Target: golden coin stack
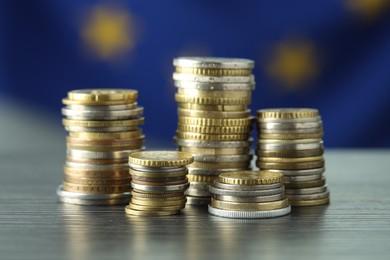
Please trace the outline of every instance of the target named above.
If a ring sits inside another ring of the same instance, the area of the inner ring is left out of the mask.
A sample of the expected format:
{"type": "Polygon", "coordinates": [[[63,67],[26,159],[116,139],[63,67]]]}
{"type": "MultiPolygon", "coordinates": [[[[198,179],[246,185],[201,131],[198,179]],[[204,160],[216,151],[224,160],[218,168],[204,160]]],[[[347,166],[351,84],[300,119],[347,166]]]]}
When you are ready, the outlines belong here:
{"type": "Polygon", "coordinates": [[[179,214],[181,210],[185,207],[186,202],[186,198],[184,194],[185,190],[190,186],[187,178],[188,170],[186,165],[192,163],[194,159],[192,155],[188,153],[177,151],[144,151],[132,153],[129,158],[130,173],[132,177],[132,198],[130,203],[126,208],[126,213],[131,215],[144,216],[163,216],[179,214]]]}
{"type": "Polygon", "coordinates": [[[295,109],[283,108],[281,109],[263,109],[257,111],[258,145],[256,153],[258,157],[257,162],[257,166],[262,170],[276,171],[284,173],[284,183],[286,188],[285,192],[292,206],[311,206],[329,204],[329,195],[323,174],[325,170],[324,165],[325,164],[323,156],[324,151],[322,138],[323,134],[322,121],[317,109],[299,108],[295,109]]]}
{"type": "Polygon", "coordinates": [[[120,204],[127,203],[131,196],[131,177],[128,172],[128,155],[143,148],[144,136],[139,126],[143,124],[143,108],[137,105],[138,92],[134,90],[120,89],[82,89],[68,92],[68,97],[62,100],[66,106],[61,110],[64,117],[63,124],[69,133],[67,137],[67,157],[64,169],[65,179],[56,191],[62,201],[70,203],[91,205],[102,204],[120,204]]]}
{"type": "Polygon", "coordinates": [[[251,101],[251,93],[255,86],[252,70],[254,66],[254,61],[245,59],[216,58],[206,57],[179,57],[172,62],[176,68],[173,77],[177,91],[175,98],[178,103],[178,127],[175,140],[179,150],[194,154],[195,161],[188,167],[189,173],[190,188],[186,191],[187,199],[187,204],[198,205],[209,205],[211,195],[208,190],[208,186],[221,172],[243,170],[249,169],[251,158],[249,152],[251,144],[250,138],[253,121],[248,106],[251,101]]]}
{"type": "Polygon", "coordinates": [[[239,172],[229,172],[220,174],[219,176],[210,187],[210,191],[212,194],[211,202],[208,208],[210,214],[222,217],[233,218],[268,218],[277,217],[289,214],[291,210],[290,204],[284,194],[283,177],[282,173],[278,173],[259,171],[243,171],[239,172]]]}

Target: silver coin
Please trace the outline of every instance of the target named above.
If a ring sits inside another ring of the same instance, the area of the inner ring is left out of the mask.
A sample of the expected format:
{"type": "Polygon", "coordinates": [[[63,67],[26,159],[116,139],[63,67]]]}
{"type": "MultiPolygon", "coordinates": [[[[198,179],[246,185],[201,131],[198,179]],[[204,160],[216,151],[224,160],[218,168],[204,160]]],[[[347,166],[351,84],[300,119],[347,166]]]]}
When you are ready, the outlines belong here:
{"type": "Polygon", "coordinates": [[[135,103],[116,105],[67,105],[67,108],[71,110],[75,110],[94,111],[103,111],[122,110],[126,110],[133,109],[137,107],[137,102],[133,102],[135,103]]]}
{"type": "Polygon", "coordinates": [[[211,155],[195,154],[194,157],[194,161],[199,162],[213,162],[217,163],[222,162],[242,162],[249,161],[253,158],[252,157],[251,155],[211,155]]]}
{"type": "Polygon", "coordinates": [[[139,130],[139,128],[138,126],[128,127],[98,127],[100,128],[90,127],[72,126],[65,126],[65,130],[71,132],[121,132],[130,131],[139,130]]]}
{"type": "Polygon", "coordinates": [[[209,204],[211,202],[211,198],[209,197],[203,197],[187,196],[187,200],[186,205],[200,206],[204,206],[209,204]]]}
{"type": "Polygon", "coordinates": [[[323,166],[322,168],[318,168],[302,170],[275,170],[271,169],[266,171],[282,173],[285,177],[288,176],[298,176],[317,175],[321,175],[325,172],[325,168],[323,166]]]}
{"type": "Polygon", "coordinates": [[[210,204],[208,207],[208,212],[213,215],[221,217],[230,218],[250,219],[261,218],[273,218],[283,216],[289,214],[291,211],[291,206],[290,206],[280,209],[264,211],[240,211],[224,210],[212,207],[210,204]]]}
{"type": "Polygon", "coordinates": [[[200,68],[221,69],[250,69],[254,68],[254,61],[249,59],[230,58],[210,57],[178,57],[173,60],[173,65],[179,67],[189,67],[200,68]]]}
{"type": "Polygon", "coordinates": [[[202,197],[210,197],[211,195],[211,193],[207,190],[191,188],[189,188],[185,191],[185,195],[187,196],[202,197]]]}
{"type": "MultiPolygon", "coordinates": [[[[270,151],[281,151],[286,150],[290,151],[301,150],[307,150],[324,149],[323,142],[322,140],[317,140],[311,143],[299,143],[295,142],[295,143],[288,142],[268,143],[264,143],[260,138],[259,140],[257,149],[261,150],[270,151]]],[[[302,139],[300,140],[304,140],[306,139],[302,139]]]]}
{"type": "Polygon", "coordinates": [[[228,91],[232,90],[237,91],[245,91],[254,90],[255,88],[255,84],[253,83],[208,83],[204,82],[188,81],[174,81],[175,86],[179,88],[193,89],[202,90],[223,90],[228,91]]]}
{"type": "Polygon", "coordinates": [[[75,158],[90,159],[124,159],[128,158],[130,154],[140,150],[129,150],[113,151],[109,152],[89,151],[83,150],[67,149],[66,151],[67,155],[71,156],[75,158]]]}
{"type": "Polygon", "coordinates": [[[173,73],[173,79],[176,81],[193,81],[209,83],[247,83],[254,84],[254,75],[246,76],[225,76],[221,77],[215,76],[206,76],[200,75],[186,74],[176,73],[177,72],[173,73]]]}
{"type": "Polygon", "coordinates": [[[259,131],[260,133],[273,134],[304,134],[319,133],[323,132],[323,131],[322,127],[316,127],[318,128],[314,128],[296,129],[285,129],[281,130],[269,129],[260,129],[259,131]]]}
{"type": "Polygon", "coordinates": [[[262,123],[264,122],[258,122],[258,127],[262,130],[266,130],[264,129],[271,130],[295,130],[313,128],[322,128],[322,121],[315,121],[311,122],[294,122],[288,123],[270,122],[262,123]]]}
{"type": "Polygon", "coordinates": [[[307,123],[318,122],[322,121],[321,116],[316,116],[318,117],[302,118],[291,118],[287,119],[275,118],[258,118],[257,116],[257,121],[260,123],[300,123],[307,123]]]}
{"type": "Polygon", "coordinates": [[[131,185],[133,189],[145,191],[156,192],[178,191],[184,191],[189,187],[189,183],[181,184],[177,185],[159,186],[154,186],[146,185],[136,184],[132,182],[131,185]]]}
{"type": "Polygon", "coordinates": [[[283,186],[283,183],[268,184],[260,185],[243,185],[229,184],[223,183],[216,181],[214,181],[212,185],[215,187],[222,189],[234,190],[245,191],[265,190],[266,190],[279,188],[283,186]]]}
{"type": "Polygon", "coordinates": [[[172,167],[152,167],[140,165],[132,163],[129,162],[128,164],[130,167],[131,168],[138,171],[149,172],[153,172],[157,173],[164,172],[180,172],[188,170],[186,169],[188,168],[184,166],[172,167]]]}
{"type": "Polygon", "coordinates": [[[296,195],[292,195],[286,194],[289,200],[295,201],[308,200],[314,200],[321,199],[329,197],[329,191],[327,191],[320,193],[306,194],[296,195]]]}
{"type": "Polygon", "coordinates": [[[188,167],[188,170],[189,174],[196,175],[216,176],[224,172],[241,171],[250,170],[250,168],[235,168],[217,169],[210,169],[198,168],[194,168],[188,167]]]}
{"type": "Polygon", "coordinates": [[[317,180],[322,178],[322,174],[315,174],[311,175],[295,176],[284,176],[284,181],[287,182],[291,182],[308,181],[317,180]]]}
{"type": "Polygon", "coordinates": [[[190,182],[190,187],[191,189],[206,190],[207,190],[208,192],[209,188],[210,183],[204,182],[190,182]]]}
{"type": "Polygon", "coordinates": [[[174,137],[176,145],[186,147],[210,148],[242,148],[249,147],[253,144],[253,139],[251,138],[247,141],[205,141],[193,140],[181,139],[174,137]]]}
{"type": "Polygon", "coordinates": [[[100,171],[104,171],[118,169],[123,169],[125,170],[129,168],[127,164],[126,163],[120,164],[111,164],[103,165],[97,164],[79,163],[67,161],[66,160],[65,165],[68,167],[80,169],[84,169],[100,171]]]}
{"type": "Polygon", "coordinates": [[[278,194],[283,194],[285,189],[284,185],[282,185],[276,188],[271,189],[257,190],[245,190],[247,191],[239,190],[235,190],[223,189],[210,185],[209,188],[210,193],[218,195],[222,195],[239,197],[262,196],[266,196],[278,194]]]}
{"type": "Polygon", "coordinates": [[[249,203],[254,202],[252,203],[259,202],[270,202],[274,201],[281,200],[284,198],[284,194],[282,193],[278,194],[263,196],[253,196],[243,197],[223,195],[214,194],[213,197],[214,198],[218,200],[224,201],[235,202],[247,202],[249,203]]]}
{"type": "Polygon", "coordinates": [[[62,109],[62,114],[68,118],[70,119],[83,120],[111,120],[130,119],[140,115],[143,113],[143,107],[139,107],[134,109],[126,110],[101,111],[91,111],[75,110],[71,110],[66,107],[62,109]]]}
{"type": "Polygon", "coordinates": [[[119,193],[113,194],[87,194],[64,191],[62,185],[59,185],[56,191],[60,201],[67,203],[81,205],[107,205],[126,204],[130,202],[131,196],[130,192],[119,193]]]}
{"type": "Polygon", "coordinates": [[[294,195],[306,195],[310,194],[323,193],[327,191],[327,187],[325,184],[324,186],[318,187],[309,188],[297,189],[285,189],[285,195],[289,195],[287,196],[294,195]]]}

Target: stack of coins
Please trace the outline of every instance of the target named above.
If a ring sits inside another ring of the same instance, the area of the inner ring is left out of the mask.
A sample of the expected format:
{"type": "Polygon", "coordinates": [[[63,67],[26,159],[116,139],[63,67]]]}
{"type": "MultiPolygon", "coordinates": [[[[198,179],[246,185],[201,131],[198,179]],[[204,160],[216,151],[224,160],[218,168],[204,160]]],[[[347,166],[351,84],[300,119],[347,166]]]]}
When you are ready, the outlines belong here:
{"type": "Polygon", "coordinates": [[[197,205],[209,205],[211,195],[208,190],[208,186],[220,173],[228,171],[246,170],[250,168],[251,155],[249,154],[251,143],[250,137],[253,123],[248,106],[251,101],[251,93],[255,86],[252,71],[254,64],[253,60],[220,58],[181,57],[173,60],[176,71],[173,75],[174,82],[178,90],[175,97],[178,104],[178,128],[175,139],[179,150],[188,152],[194,155],[195,161],[188,167],[189,171],[190,188],[186,192],[188,204],[197,205]]]}
{"type": "Polygon", "coordinates": [[[243,171],[239,172],[229,172],[220,174],[219,176],[210,187],[210,191],[212,194],[211,202],[208,208],[210,214],[223,217],[234,218],[269,218],[282,216],[290,213],[291,209],[288,199],[284,196],[283,175],[280,173],[267,172],[259,171],[243,171]]]}
{"type": "Polygon", "coordinates": [[[62,109],[62,113],[66,118],[62,120],[65,128],[69,133],[67,137],[67,157],[64,169],[65,177],[64,183],[58,187],[57,192],[61,200],[68,203],[92,205],[115,204],[127,204],[131,196],[131,178],[128,172],[128,156],[135,151],[140,151],[143,147],[144,136],[139,126],[144,123],[143,108],[137,105],[138,92],[134,90],[117,89],[71,90],[63,101],[66,106],[62,109]]]}
{"type": "Polygon", "coordinates": [[[329,192],[325,184],[324,169],[324,160],[323,156],[324,150],[322,138],[323,134],[322,121],[320,116],[318,110],[314,109],[265,109],[257,111],[257,126],[259,135],[257,153],[258,158],[257,165],[260,169],[265,170],[281,172],[284,174],[285,192],[292,206],[309,206],[329,204],[329,192]]]}
{"type": "Polygon", "coordinates": [[[132,177],[132,198],[130,203],[126,208],[126,213],[131,215],[144,216],[163,216],[179,214],[181,210],[185,207],[186,199],[184,192],[190,186],[187,178],[188,170],[186,165],[192,163],[194,159],[192,155],[188,153],[177,151],[144,151],[132,153],[129,158],[130,173],[132,177]]]}

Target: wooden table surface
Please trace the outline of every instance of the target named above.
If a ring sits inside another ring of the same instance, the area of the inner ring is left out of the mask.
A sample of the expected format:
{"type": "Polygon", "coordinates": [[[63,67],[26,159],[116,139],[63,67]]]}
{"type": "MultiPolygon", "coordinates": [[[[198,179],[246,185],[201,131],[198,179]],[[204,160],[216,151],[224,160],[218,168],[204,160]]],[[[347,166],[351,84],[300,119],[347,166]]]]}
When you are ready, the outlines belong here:
{"type": "Polygon", "coordinates": [[[34,125],[21,130],[8,126],[0,128],[0,205],[0,259],[190,259],[276,259],[390,259],[390,150],[326,150],[326,176],[331,195],[331,204],[326,206],[299,208],[293,208],[291,215],[274,219],[244,220],[225,219],[209,215],[206,208],[187,207],[182,215],[166,217],[129,217],[124,212],[124,206],[82,206],[68,205],[58,202],[55,191],[63,178],[62,167],[65,155],[64,133],[56,130],[44,132],[46,128],[34,125]]]}

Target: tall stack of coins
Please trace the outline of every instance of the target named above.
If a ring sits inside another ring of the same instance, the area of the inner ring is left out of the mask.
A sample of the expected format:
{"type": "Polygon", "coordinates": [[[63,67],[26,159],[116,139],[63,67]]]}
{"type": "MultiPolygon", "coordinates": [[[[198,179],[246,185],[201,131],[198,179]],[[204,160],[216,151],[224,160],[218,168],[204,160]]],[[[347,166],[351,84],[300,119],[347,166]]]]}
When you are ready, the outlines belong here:
{"type": "Polygon", "coordinates": [[[210,201],[210,195],[208,187],[219,174],[223,172],[249,169],[251,157],[249,153],[251,144],[250,137],[253,120],[250,116],[250,111],[248,107],[251,101],[251,93],[255,86],[252,70],[255,63],[251,60],[243,59],[188,57],[181,57],[173,60],[176,70],[173,77],[177,91],[175,98],[178,103],[178,127],[175,139],[179,150],[188,152],[194,155],[195,161],[188,167],[189,171],[190,188],[186,192],[188,204],[197,205],[207,205],[210,201]]]}
{"type": "Polygon", "coordinates": [[[126,208],[126,213],[131,215],[144,216],[162,216],[179,214],[181,210],[185,207],[186,199],[184,192],[190,186],[187,177],[188,171],[186,166],[194,161],[192,154],[178,151],[145,151],[132,153],[129,158],[130,173],[132,177],[132,198],[130,203],[126,208]]]}
{"type": "Polygon", "coordinates": [[[284,196],[283,175],[280,173],[267,172],[259,171],[244,171],[240,172],[229,172],[220,174],[219,176],[210,187],[210,191],[212,194],[211,203],[208,208],[210,214],[223,217],[232,218],[269,218],[282,216],[290,213],[291,209],[288,199],[284,196]]]}
{"type": "Polygon", "coordinates": [[[322,138],[323,134],[322,121],[318,111],[319,110],[302,108],[294,109],[284,109],[264,109],[257,111],[257,123],[259,137],[258,142],[258,147],[256,152],[258,157],[257,165],[260,169],[265,170],[281,172],[284,174],[285,192],[292,206],[309,206],[329,204],[329,192],[325,184],[324,169],[324,160],[323,156],[324,150],[322,138]]]}
{"type": "Polygon", "coordinates": [[[64,169],[65,179],[62,185],[57,189],[57,193],[62,201],[70,203],[91,205],[102,204],[122,204],[130,201],[131,179],[128,172],[128,156],[135,151],[142,150],[144,137],[140,128],[144,121],[143,115],[143,108],[137,105],[138,92],[134,90],[117,89],[71,90],[63,101],[66,106],[62,109],[62,113],[65,117],[62,122],[69,133],[67,137],[67,157],[64,169]]]}

